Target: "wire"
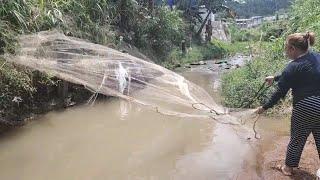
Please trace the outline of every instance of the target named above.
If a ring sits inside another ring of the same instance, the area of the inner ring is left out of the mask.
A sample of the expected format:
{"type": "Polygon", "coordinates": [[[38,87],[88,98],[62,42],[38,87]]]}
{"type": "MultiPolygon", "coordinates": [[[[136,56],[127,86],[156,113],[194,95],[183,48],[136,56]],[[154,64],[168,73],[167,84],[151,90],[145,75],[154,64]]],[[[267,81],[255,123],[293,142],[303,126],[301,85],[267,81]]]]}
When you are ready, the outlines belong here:
{"type": "Polygon", "coordinates": [[[211,108],[207,105],[203,103],[193,103],[192,106],[194,109],[202,111],[203,110],[196,107],[194,106],[198,105],[202,105],[207,108],[208,108],[210,113],[215,113],[217,115],[224,115],[224,113],[219,113],[215,110],[212,108],[211,108]]]}
{"type": "Polygon", "coordinates": [[[245,108],[249,107],[253,104],[255,100],[262,96],[266,90],[270,88],[272,86],[266,86],[266,82],[264,82],[260,87],[259,89],[251,99],[249,102],[250,103],[245,104],[246,100],[245,102],[244,100],[238,108],[245,108]]]}
{"type": "MultiPolygon", "coordinates": [[[[197,110],[203,110],[196,107],[194,106],[198,105],[202,105],[209,109],[210,114],[211,113],[215,113],[217,115],[224,115],[219,113],[218,112],[211,108],[207,105],[203,103],[194,103],[193,102],[192,107],[197,110]]],[[[254,132],[254,135],[255,139],[261,139],[261,136],[260,138],[259,134],[256,129],[257,122],[258,122],[260,118],[260,114],[258,114],[253,124],[253,126],[252,128],[254,132]]],[[[266,83],[263,83],[259,90],[254,97],[250,102],[250,103],[254,101],[258,96],[260,93],[261,92],[263,93],[267,88],[262,91],[262,90],[265,86],[266,83]]],[[[224,122],[220,121],[214,117],[212,116],[208,116],[212,119],[221,124],[232,125],[240,125],[238,124],[237,124],[229,122],[224,122]]],[[[241,125],[245,125],[246,124],[246,120],[244,121],[241,120],[240,123],[241,125]]],[[[160,113],[158,108],[156,108],[156,110],[159,114],[160,113]]]]}
{"type": "Polygon", "coordinates": [[[227,125],[238,126],[239,124],[228,122],[223,122],[219,120],[212,116],[209,116],[209,117],[218,123],[227,125]]]}

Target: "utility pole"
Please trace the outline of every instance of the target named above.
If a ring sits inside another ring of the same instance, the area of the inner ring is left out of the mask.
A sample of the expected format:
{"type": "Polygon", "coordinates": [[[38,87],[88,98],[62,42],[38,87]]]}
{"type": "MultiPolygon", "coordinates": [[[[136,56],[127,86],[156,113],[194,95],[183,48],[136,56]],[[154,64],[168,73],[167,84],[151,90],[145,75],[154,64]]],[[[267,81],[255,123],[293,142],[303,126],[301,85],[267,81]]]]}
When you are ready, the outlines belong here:
{"type": "Polygon", "coordinates": [[[210,14],[213,12],[210,10],[208,10],[208,13],[206,17],[202,23],[200,28],[197,33],[197,36],[200,36],[202,31],[206,24],[210,16],[210,14]]]}
{"type": "Polygon", "coordinates": [[[148,0],[148,8],[150,12],[150,14],[153,14],[154,6],[154,0],[148,0]]]}
{"type": "Polygon", "coordinates": [[[274,0],[275,4],[275,10],[274,14],[276,18],[276,21],[279,21],[278,6],[277,1],[278,0],[274,0]]]}
{"type": "Polygon", "coordinates": [[[275,4],[275,14],[278,10],[278,7],[277,0],[274,0],[275,4]]]}

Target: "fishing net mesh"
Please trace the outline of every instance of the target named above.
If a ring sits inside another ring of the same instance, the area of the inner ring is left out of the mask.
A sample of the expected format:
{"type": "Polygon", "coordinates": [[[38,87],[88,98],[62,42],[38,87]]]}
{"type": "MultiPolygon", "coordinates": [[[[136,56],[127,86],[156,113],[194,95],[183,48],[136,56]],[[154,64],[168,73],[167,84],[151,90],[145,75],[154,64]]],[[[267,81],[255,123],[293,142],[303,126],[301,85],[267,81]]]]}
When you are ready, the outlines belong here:
{"type": "MultiPolygon", "coordinates": [[[[200,87],[189,81],[180,75],[157,65],[107,47],[72,37],[67,36],[57,31],[47,31],[31,35],[27,35],[21,36],[19,41],[21,48],[15,56],[6,57],[6,59],[20,65],[44,72],[51,75],[73,83],[82,85],[96,94],[100,93],[109,96],[114,96],[149,107],[160,113],[177,116],[186,117],[217,117],[217,115],[225,115],[225,109],[217,104],[207,92],[200,87]]],[[[88,100],[92,103],[95,99],[94,96],[88,100]]],[[[231,121],[230,118],[224,118],[224,121],[231,121]]]]}

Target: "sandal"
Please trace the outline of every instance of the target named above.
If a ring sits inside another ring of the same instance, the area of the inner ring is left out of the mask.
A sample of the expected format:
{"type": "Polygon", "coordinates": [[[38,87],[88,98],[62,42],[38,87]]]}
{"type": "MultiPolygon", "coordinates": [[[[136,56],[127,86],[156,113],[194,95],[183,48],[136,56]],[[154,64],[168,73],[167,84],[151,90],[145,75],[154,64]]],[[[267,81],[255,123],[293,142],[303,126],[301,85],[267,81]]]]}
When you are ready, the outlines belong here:
{"type": "Polygon", "coordinates": [[[274,168],[279,171],[284,175],[287,176],[291,176],[292,174],[292,169],[290,170],[286,169],[289,168],[285,166],[287,165],[278,165],[274,168]]]}

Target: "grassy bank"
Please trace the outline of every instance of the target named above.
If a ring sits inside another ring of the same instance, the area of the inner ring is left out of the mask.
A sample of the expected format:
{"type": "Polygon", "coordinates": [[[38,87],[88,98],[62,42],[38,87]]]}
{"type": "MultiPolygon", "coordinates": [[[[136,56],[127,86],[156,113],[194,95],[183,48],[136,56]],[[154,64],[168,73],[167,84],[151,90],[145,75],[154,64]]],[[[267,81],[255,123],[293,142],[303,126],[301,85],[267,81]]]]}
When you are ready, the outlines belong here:
{"type": "Polygon", "coordinates": [[[251,42],[232,42],[234,43],[225,42],[218,40],[214,39],[209,43],[202,45],[193,44],[187,51],[184,55],[181,50],[179,48],[175,48],[170,54],[166,61],[165,60],[162,64],[163,66],[169,69],[174,69],[175,67],[187,65],[191,63],[202,61],[217,59],[225,58],[231,56],[233,56],[239,53],[243,54],[244,55],[250,55],[252,52],[258,50],[252,46],[251,42]]]}
{"type": "MultiPolygon", "coordinates": [[[[276,50],[274,43],[262,46],[268,50],[255,55],[253,60],[247,63],[243,68],[237,69],[225,74],[222,79],[222,93],[225,99],[225,105],[229,107],[240,107],[242,103],[250,101],[259,89],[263,83],[266,76],[273,75],[281,72],[286,63],[282,55],[282,41],[280,38],[277,42],[273,42],[279,44],[276,50]]],[[[258,106],[261,103],[265,102],[268,96],[274,90],[271,87],[269,90],[255,101],[252,107],[258,106]]],[[[260,47],[256,48],[260,50],[260,47]]]]}
{"type": "MultiPolygon", "coordinates": [[[[264,81],[265,76],[274,75],[282,72],[283,69],[288,62],[287,58],[283,54],[285,37],[289,34],[296,32],[314,31],[318,35],[320,35],[320,22],[319,18],[320,10],[319,8],[320,2],[312,0],[298,0],[292,5],[289,17],[291,17],[288,22],[281,22],[269,24],[265,24],[257,30],[264,33],[259,40],[269,42],[262,46],[257,48],[260,53],[255,55],[253,60],[244,67],[223,75],[222,92],[225,100],[225,104],[229,107],[239,107],[242,102],[252,99],[264,81]]],[[[273,86],[253,103],[252,107],[256,107],[265,102],[275,88],[273,86]]],[[[320,43],[316,43],[315,50],[320,50],[320,43]]],[[[290,101],[290,96],[287,96],[286,102],[290,101]]],[[[258,42],[256,38],[254,41],[258,42]]],[[[284,103],[287,105],[291,103],[284,103]]],[[[275,108],[282,108],[279,106],[275,108]]]]}
{"type": "Polygon", "coordinates": [[[213,40],[213,41],[204,45],[199,45],[195,44],[188,48],[187,52],[184,55],[182,52],[179,48],[175,48],[170,54],[167,60],[163,64],[163,66],[172,69],[175,67],[189,64],[195,62],[204,60],[208,60],[216,58],[221,58],[228,55],[228,50],[226,46],[227,44],[223,42],[217,40],[213,40]]]}
{"type": "Polygon", "coordinates": [[[0,59],[0,75],[1,79],[0,84],[0,120],[7,125],[18,125],[23,124],[23,120],[33,114],[41,114],[54,109],[65,107],[70,104],[71,100],[74,103],[82,103],[90,97],[91,93],[81,86],[69,83],[68,86],[68,92],[65,97],[62,97],[61,91],[63,87],[63,81],[45,74],[12,64],[0,59]]]}
{"type": "MultiPolygon", "coordinates": [[[[242,68],[234,70],[223,75],[222,80],[222,94],[224,98],[224,102],[226,106],[231,107],[239,107],[245,103],[243,102],[250,102],[254,97],[262,85],[266,76],[274,75],[279,74],[288,62],[283,54],[283,50],[284,38],[280,36],[278,38],[274,38],[277,34],[270,35],[267,31],[262,31],[264,35],[259,38],[259,40],[255,39],[249,41],[251,50],[250,51],[253,55],[253,59],[249,62],[242,68]]],[[[274,90],[274,87],[270,87],[260,96],[256,99],[251,106],[251,108],[256,107],[265,102],[266,102],[269,97],[274,90]]],[[[262,28],[265,28],[265,25],[255,30],[260,32],[262,28]]],[[[279,26],[273,25],[273,28],[277,29],[280,25],[279,26]]],[[[278,32],[272,29],[269,31],[278,32]]]]}

